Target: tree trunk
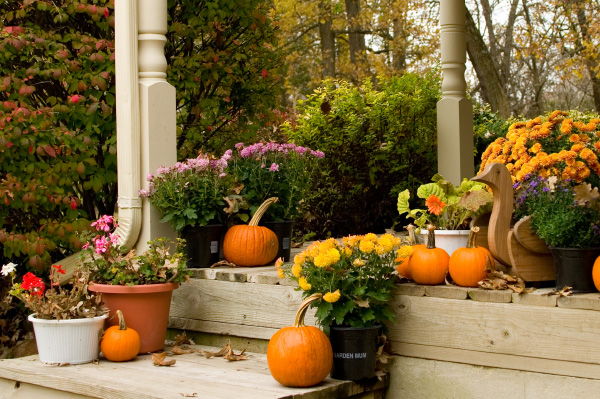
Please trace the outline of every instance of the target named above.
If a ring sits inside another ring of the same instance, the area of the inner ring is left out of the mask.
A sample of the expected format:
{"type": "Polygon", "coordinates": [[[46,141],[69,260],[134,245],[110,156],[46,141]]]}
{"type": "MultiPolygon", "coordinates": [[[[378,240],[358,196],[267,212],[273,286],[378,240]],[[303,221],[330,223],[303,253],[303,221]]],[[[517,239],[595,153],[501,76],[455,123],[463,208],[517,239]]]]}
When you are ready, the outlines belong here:
{"type": "Polygon", "coordinates": [[[360,0],[345,0],[346,11],[349,29],[349,40],[350,62],[355,65],[359,59],[363,58],[366,50],[365,38],[361,28],[359,19],[360,7],[360,0]]]}
{"type": "Polygon", "coordinates": [[[489,50],[476,26],[472,16],[468,9],[466,11],[466,26],[467,52],[476,72],[481,88],[481,94],[484,100],[489,103],[493,111],[498,112],[501,117],[506,118],[510,116],[509,111],[507,95],[497,66],[490,54],[489,50]]]}
{"type": "MultiPolygon", "coordinates": [[[[538,67],[538,63],[535,54],[533,54],[529,57],[531,61],[531,71],[533,79],[534,93],[534,107],[532,115],[541,115],[544,110],[544,105],[542,93],[544,83],[541,81],[540,74],[540,70],[538,67]]],[[[523,0],[523,9],[528,29],[531,29],[532,25],[532,21],[530,15],[527,0],[523,0]]]]}
{"type": "Polygon", "coordinates": [[[335,40],[334,33],[332,29],[332,22],[330,4],[328,3],[320,2],[319,4],[320,20],[319,25],[320,43],[324,77],[335,77],[335,40]]]}
{"type": "MultiPolygon", "coordinates": [[[[589,56],[586,59],[586,67],[590,76],[592,86],[595,109],[597,113],[600,113],[600,80],[597,73],[599,65],[597,59],[589,56]]],[[[591,42],[587,16],[583,5],[581,1],[578,1],[577,8],[577,17],[580,29],[583,44],[591,42]]]]}
{"type": "Polygon", "coordinates": [[[403,72],[406,68],[406,34],[404,26],[405,26],[405,15],[404,13],[399,17],[393,19],[393,31],[394,45],[392,55],[392,66],[395,70],[399,72],[403,72]]]}

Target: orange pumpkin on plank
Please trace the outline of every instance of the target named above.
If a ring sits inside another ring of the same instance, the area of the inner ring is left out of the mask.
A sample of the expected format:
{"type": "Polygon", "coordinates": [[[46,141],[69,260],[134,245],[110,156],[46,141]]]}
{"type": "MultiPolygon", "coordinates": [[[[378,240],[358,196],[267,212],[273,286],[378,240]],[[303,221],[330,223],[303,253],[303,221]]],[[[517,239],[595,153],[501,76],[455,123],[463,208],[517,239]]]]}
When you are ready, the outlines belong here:
{"type": "Polygon", "coordinates": [[[119,320],[119,324],[110,327],[105,331],[100,344],[101,350],[107,360],[115,362],[128,361],[134,359],[137,355],[140,349],[141,340],[139,334],[133,329],[127,327],[125,321],[123,314],[121,310],[117,310],[115,313],[119,320]]]}
{"type": "Polygon", "coordinates": [[[273,197],[266,200],[257,210],[248,224],[249,225],[235,225],[228,229],[223,242],[223,253],[226,260],[238,266],[262,266],[274,260],[277,254],[279,245],[277,237],[273,231],[263,226],[258,226],[259,221],[267,209],[272,203],[277,202],[278,197],[273,197]]]}
{"type": "Polygon", "coordinates": [[[280,329],[270,339],[267,350],[268,367],[275,380],[285,386],[294,387],[306,387],[316,385],[326,378],[330,372],[333,364],[333,351],[328,337],[317,327],[304,325],[304,317],[309,306],[312,302],[322,298],[322,294],[318,293],[310,296],[302,303],[296,315],[295,323],[291,326],[280,329]]]}
{"type": "Polygon", "coordinates": [[[418,248],[414,251],[409,260],[409,270],[413,280],[419,284],[430,285],[434,285],[443,283],[448,269],[449,255],[444,249],[435,247],[435,228],[432,224],[427,226],[428,234],[428,244],[424,247],[418,248]]]}
{"type": "Polygon", "coordinates": [[[494,270],[495,263],[491,254],[485,247],[477,247],[475,244],[479,227],[473,227],[471,229],[467,244],[467,247],[460,248],[454,251],[449,260],[449,273],[455,283],[460,286],[469,287],[477,287],[479,282],[487,277],[486,269],[494,270]]]}

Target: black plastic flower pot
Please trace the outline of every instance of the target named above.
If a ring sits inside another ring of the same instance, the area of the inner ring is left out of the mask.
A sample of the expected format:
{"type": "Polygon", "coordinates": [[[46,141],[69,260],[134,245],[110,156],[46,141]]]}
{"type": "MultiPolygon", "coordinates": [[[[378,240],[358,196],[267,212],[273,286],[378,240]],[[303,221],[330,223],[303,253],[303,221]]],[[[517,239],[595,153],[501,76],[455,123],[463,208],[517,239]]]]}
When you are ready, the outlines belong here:
{"type": "Polygon", "coordinates": [[[290,256],[291,248],[293,227],[294,221],[292,220],[287,220],[285,221],[270,221],[260,222],[259,225],[266,227],[273,231],[276,235],[279,243],[279,247],[276,259],[282,257],[283,257],[286,262],[290,260],[290,256]]]}
{"type": "Polygon", "coordinates": [[[376,366],[376,356],[377,346],[381,328],[381,324],[376,326],[359,328],[349,327],[330,327],[330,340],[333,351],[333,365],[331,373],[331,377],[336,379],[357,381],[375,376],[376,366]]]}
{"type": "Polygon", "coordinates": [[[225,230],[225,225],[208,225],[204,226],[185,227],[180,234],[181,238],[186,239],[185,253],[187,260],[187,268],[207,268],[219,261],[222,240],[225,230]]]}
{"type": "Polygon", "coordinates": [[[549,247],[553,258],[555,269],[556,289],[559,290],[566,286],[572,287],[572,292],[578,293],[593,292],[597,291],[594,284],[592,276],[593,263],[600,254],[600,248],[563,248],[549,247]]]}

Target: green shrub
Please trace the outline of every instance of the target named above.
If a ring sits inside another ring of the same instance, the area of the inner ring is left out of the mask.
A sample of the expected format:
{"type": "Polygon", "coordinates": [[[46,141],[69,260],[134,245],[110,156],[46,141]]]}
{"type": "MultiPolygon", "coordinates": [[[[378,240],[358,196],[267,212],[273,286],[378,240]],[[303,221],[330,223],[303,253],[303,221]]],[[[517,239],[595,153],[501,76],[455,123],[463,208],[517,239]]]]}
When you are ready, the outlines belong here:
{"type": "Polygon", "coordinates": [[[482,104],[475,102],[473,104],[473,124],[474,134],[475,156],[475,169],[476,173],[480,169],[481,161],[481,156],[488,146],[499,137],[505,136],[512,121],[503,119],[497,113],[493,112],[488,104],[482,104]]]}
{"type": "Polygon", "coordinates": [[[0,208],[0,240],[3,258],[40,269],[81,247],[77,232],[89,226],[88,218],[95,218],[97,213],[112,213],[116,202],[116,155],[114,75],[114,47],[113,30],[114,16],[112,0],[82,1],[37,1],[25,0],[0,2],[0,201],[5,205],[0,208]]]}
{"type": "Polygon", "coordinates": [[[296,224],[300,231],[316,233],[316,239],[328,236],[340,237],[350,234],[378,233],[400,221],[396,206],[397,194],[406,189],[413,191],[420,185],[429,181],[437,169],[436,104],[440,96],[440,86],[438,78],[432,74],[424,78],[409,73],[402,77],[381,81],[379,91],[367,80],[360,88],[341,81],[325,81],[324,86],[302,102],[296,128],[286,127],[286,132],[295,143],[324,151],[325,157],[320,164],[320,170],[313,176],[312,187],[306,195],[302,204],[304,219],[296,224]]]}

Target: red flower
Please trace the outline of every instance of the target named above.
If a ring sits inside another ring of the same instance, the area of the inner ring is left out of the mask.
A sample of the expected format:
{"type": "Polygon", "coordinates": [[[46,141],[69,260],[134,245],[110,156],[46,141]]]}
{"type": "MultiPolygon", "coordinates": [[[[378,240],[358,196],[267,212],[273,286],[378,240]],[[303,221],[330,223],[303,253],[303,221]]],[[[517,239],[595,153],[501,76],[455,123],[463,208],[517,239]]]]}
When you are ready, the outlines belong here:
{"type": "Polygon", "coordinates": [[[34,295],[42,296],[44,292],[45,288],[43,281],[32,273],[29,272],[23,276],[23,282],[21,285],[22,289],[30,291],[31,294],[34,295]]]}
{"type": "Polygon", "coordinates": [[[444,208],[446,205],[440,198],[433,194],[431,194],[427,199],[425,203],[428,208],[429,212],[437,216],[438,216],[442,213],[444,208]]]}
{"type": "Polygon", "coordinates": [[[58,273],[65,274],[66,272],[63,268],[62,270],[62,265],[53,265],[52,267],[56,269],[56,273],[58,273]]]}

